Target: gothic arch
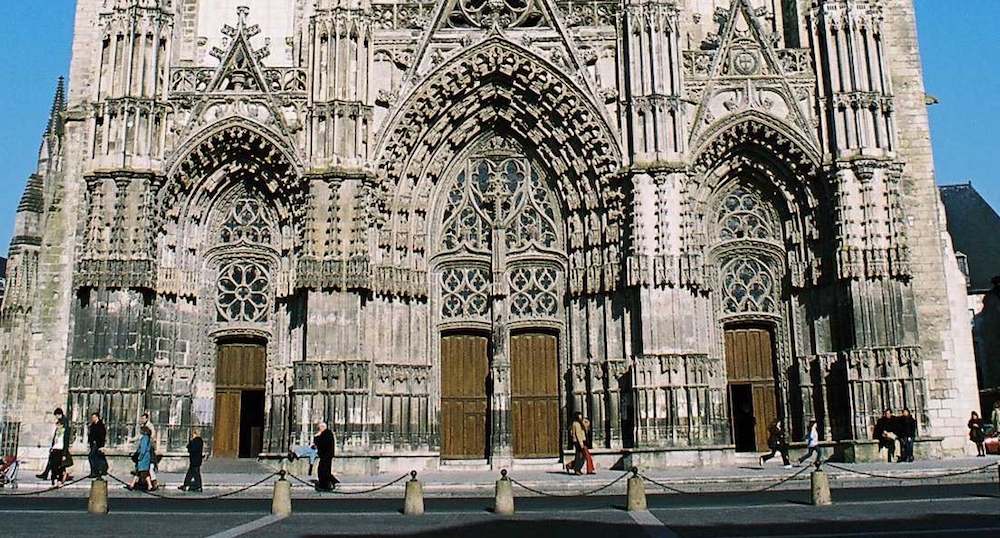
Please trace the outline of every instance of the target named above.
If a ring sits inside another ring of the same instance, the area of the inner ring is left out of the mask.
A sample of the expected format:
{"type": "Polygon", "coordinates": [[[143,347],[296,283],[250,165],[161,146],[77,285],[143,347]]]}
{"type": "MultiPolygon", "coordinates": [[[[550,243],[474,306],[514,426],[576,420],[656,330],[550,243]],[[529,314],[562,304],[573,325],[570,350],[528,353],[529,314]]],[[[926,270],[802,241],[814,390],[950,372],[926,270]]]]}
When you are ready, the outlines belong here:
{"type": "Polygon", "coordinates": [[[295,154],[262,126],[241,118],[229,118],[207,128],[176,151],[168,169],[166,182],[159,190],[157,212],[161,224],[171,220],[176,221],[180,213],[201,189],[216,192],[225,186],[217,182],[220,170],[231,171],[238,169],[251,174],[258,174],[258,181],[262,191],[274,197],[279,219],[299,222],[305,211],[304,196],[306,185],[302,180],[303,168],[295,154]]]}
{"type": "MultiPolygon", "coordinates": [[[[490,133],[506,135],[533,150],[533,156],[548,167],[562,211],[570,223],[570,233],[581,237],[568,240],[570,250],[616,245],[597,257],[618,258],[623,197],[616,173],[621,162],[620,147],[604,117],[585,92],[547,61],[504,39],[495,36],[467,50],[439,68],[406,99],[390,121],[376,153],[379,161],[371,211],[377,224],[384,227],[375,263],[398,265],[425,272],[431,194],[440,177],[467,147],[490,133]]],[[[595,276],[591,289],[613,287],[614,274],[603,278],[595,276]]]]}
{"type": "MultiPolygon", "coordinates": [[[[239,193],[265,202],[273,218],[274,236],[266,252],[260,244],[251,248],[257,255],[279,260],[293,254],[301,242],[306,188],[294,157],[264,131],[251,123],[234,119],[219,123],[199,136],[172,164],[165,184],[158,190],[156,211],[158,224],[157,247],[160,269],[157,282],[161,292],[196,297],[205,292],[194,285],[217,243],[212,236],[218,223],[213,220],[222,202],[239,193]]],[[[289,292],[290,283],[283,283],[277,293],[284,294],[289,292]]]]}
{"type": "Polygon", "coordinates": [[[778,121],[756,112],[750,112],[722,121],[711,129],[698,148],[693,161],[693,172],[687,188],[691,210],[686,218],[691,242],[698,233],[710,235],[709,224],[694,216],[711,214],[719,196],[736,183],[752,184],[778,211],[783,231],[776,255],[781,255],[781,250],[787,250],[787,260],[794,287],[800,287],[818,283],[827,268],[822,266],[825,259],[821,244],[832,241],[835,192],[822,171],[819,157],[810,148],[806,141],[778,121]]]}

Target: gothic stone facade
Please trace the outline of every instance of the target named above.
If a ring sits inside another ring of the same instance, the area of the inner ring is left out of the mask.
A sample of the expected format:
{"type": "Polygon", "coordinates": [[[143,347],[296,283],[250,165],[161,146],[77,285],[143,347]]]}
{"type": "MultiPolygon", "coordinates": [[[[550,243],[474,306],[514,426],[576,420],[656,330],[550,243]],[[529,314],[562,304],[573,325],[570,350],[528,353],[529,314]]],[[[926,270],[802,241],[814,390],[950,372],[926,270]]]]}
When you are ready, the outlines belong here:
{"type": "Polygon", "coordinates": [[[928,455],[964,450],[964,418],[976,405],[975,377],[962,284],[942,222],[934,179],[911,0],[79,0],[69,89],[57,97],[36,175],[29,180],[10,254],[8,301],[3,306],[2,400],[27,458],[48,440],[52,407],[65,403],[79,426],[91,408],[105,413],[113,446],[124,451],[138,414],[148,409],[166,451],[182,450],[190,425],[200,426],[215,455],[247,456],[307,441],[315,421],[328,421],[337,435],[339,464],[367,470],[468,460],[494,466],[559,459],[569,418],[577,410],[592,419],[595,451],[608,460],[660,466],[725,461],[763,447],[765,422],[782,417],[796,439],[812,417],[849,458],[870,455],[871,425],[883,408],[914,410],[928,455]]]}

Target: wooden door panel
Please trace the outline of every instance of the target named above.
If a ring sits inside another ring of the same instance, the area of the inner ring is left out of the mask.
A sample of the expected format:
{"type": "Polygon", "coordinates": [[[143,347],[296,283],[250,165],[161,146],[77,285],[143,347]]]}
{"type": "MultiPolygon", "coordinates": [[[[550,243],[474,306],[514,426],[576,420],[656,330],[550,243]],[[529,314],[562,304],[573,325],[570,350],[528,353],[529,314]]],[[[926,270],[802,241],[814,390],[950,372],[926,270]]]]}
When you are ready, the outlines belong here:
{"type": "Polygon", "coordinates": [[[216,379],[217,386],[237,388],[263,389],[265,385],[266,371],[266,351],[263,345],[237,343],[219,345],[218,352],[216,379]]]}
{"type": "MultiPolygon", "coordinates": [[[[766,445],[769,426],[777,416],[774,374],[773,342],[770,330],[755,328],[726,329],[724,336],[727,377],[730,386],[750,384],[753,410],[753,430],[757,450],[763,450],[766,445]]],[[[745,416],[741,418],[735,413],[731,413],[731,420],[749,420],[745,416]]],[[[749,426],[746,424],[733,424],[733,431],[749,426]]]]}
{"type": "Polygon", "coordinates": [[[546,457],[559,455],[559,405],[557,340],[555,336],[546,334],[519,334],[511,337],[512,443],[515,457],[546,457]]]}
{"type": "Polygon", "coordinates": [[[732,381],[773,380],[773,346],[770,331],[762,329],[731,329],[724,332],[727,378],[732,381]]]}
{"type": "Polygon", "coordinates": [[[488,359],[488,339],[482,336],[470,335],[451,335],[442,337],[441,344],[441,407],[441,457],[455,459],[478,459],[486,456],[486,434],[487,412],[486,387],[488,359]]]}
{"type": "Polygon", "coordinates": [[[238,456],[239,441],[240,407],[241,391],[236,389],[217,389],[215,403],[215,413],[213,447],[213,454],[217,457],[234,457],[238,456]]]}
{"type": "Polygon", "coordinates": [[[755,383],[752,385],[753,395],[753,402],[755,417],[755,434],[758,450],[762,450],[767,446],[768,430],[770,426],[776,418],[775,391],[775,387],[773,383],[755,383]]]}

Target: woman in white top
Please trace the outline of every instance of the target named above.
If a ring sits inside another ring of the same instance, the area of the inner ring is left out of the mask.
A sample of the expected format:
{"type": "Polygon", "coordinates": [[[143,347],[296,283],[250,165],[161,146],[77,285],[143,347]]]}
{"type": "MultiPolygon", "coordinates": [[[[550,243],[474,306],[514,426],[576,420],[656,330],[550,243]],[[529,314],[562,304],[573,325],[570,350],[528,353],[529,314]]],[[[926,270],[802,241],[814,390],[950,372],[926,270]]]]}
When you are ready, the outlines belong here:
{"type": "Polygon", "coordinates": [[[821,450],[819,446],[819,435],[816,420],[810,420],[809,425],[809,431],[807,434],[806,439],[808,452],[798,459],[798,463],[802,464],[814,454],[816,455],[816,460],[821,459],[821,450]]]}

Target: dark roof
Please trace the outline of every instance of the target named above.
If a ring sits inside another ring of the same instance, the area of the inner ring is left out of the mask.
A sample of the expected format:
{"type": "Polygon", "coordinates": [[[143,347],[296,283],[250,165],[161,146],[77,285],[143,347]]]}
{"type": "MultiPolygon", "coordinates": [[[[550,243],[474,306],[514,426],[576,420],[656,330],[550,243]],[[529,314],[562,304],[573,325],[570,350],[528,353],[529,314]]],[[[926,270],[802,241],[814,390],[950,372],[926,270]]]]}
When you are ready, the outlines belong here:
{"type": "Polygon", "coordinates": [[[967,256],[969,275],[969,291],[986,291],[992,288],[991,279],[1000,274],[1000,216],[973,187],[971,183],[943,186],[939,187],[946,214],[948,228],[955,250],[967,256]]]}

